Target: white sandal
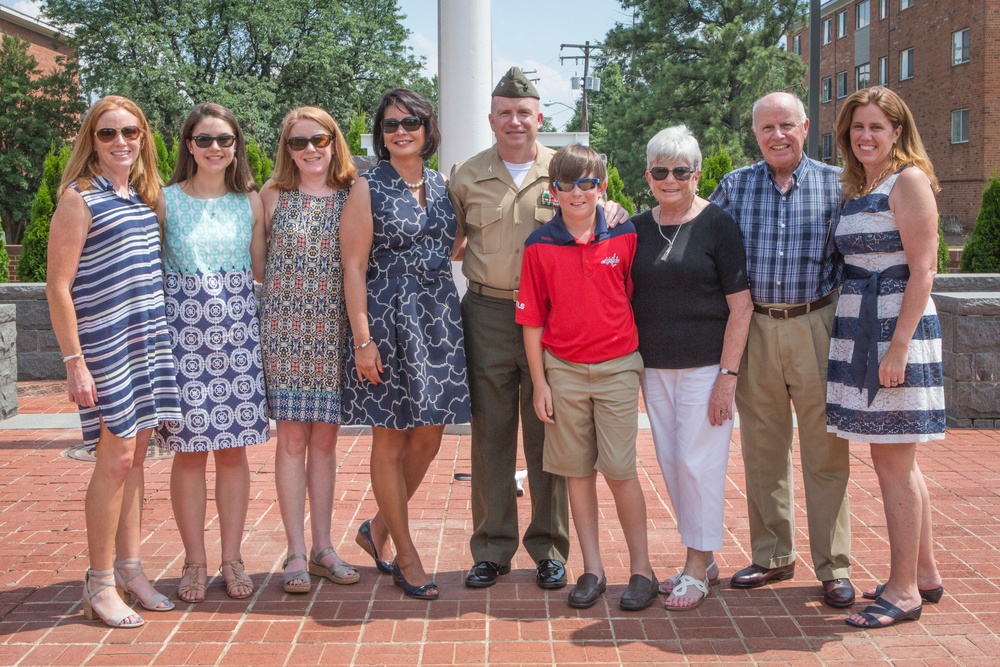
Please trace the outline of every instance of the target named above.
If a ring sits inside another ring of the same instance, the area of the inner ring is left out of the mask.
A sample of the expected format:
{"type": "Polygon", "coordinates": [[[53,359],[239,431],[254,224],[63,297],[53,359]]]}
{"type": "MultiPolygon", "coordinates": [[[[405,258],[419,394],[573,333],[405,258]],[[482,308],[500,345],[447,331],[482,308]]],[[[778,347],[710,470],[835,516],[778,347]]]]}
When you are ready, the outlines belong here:
{"type": "MultiPolygon", "coordinates": [[[[706,578],[710,586],[717,586],[720,582],[720,571],[714,558],[706,569],[706,578]],[[710,576],[709,573],[714,567],[715,571],[715,577],[710,576]]],[[[669,595],[675,586],[677,586],[684,571],[682,571],[664,580],[659,587],[659,592],[665,595],[669,595]]]]}
{"type": "Polygon", "coordinates": [[[664,603],[665,608],[672,611],[688,611],[693,610],[700,606],[707,598],[709,594],[709,583],[707,578],[702,581],[688,575],[681,574],[678,582],[664,603]],[[683,597],[691,586],[701,593],[701,597],[693,604],[686,606],[677,606],[669,604],[671,600],[683,597]]]}

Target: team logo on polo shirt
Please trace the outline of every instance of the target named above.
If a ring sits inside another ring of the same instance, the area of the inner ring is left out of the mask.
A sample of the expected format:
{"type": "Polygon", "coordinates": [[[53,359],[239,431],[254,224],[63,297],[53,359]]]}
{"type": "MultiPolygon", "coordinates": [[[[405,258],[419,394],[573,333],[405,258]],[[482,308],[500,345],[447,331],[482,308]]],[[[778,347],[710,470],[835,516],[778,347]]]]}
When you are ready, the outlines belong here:
{"type": "Polygon", "coordinates": [[[614,267],[618,265],[621,260],[615,253],[614,255],[607,257],[600,262],[603,265],[608,265],[614,267]]]}

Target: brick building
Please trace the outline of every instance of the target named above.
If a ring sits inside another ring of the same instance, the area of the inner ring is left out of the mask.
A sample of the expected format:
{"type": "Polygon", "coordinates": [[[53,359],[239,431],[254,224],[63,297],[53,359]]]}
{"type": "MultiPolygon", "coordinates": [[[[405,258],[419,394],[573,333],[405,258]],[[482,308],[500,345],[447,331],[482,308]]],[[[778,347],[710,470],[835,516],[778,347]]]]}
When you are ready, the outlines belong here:
{"type": "MultiPolygon", "coordinates": [[[[974,227],[986,181],[1000,169],[1000,0],[827,0],[821,8],[820,109],[821,158],[832,163],[838,159],[833,123],[844,99],[855,90],[872,85],[886,85],[900,94],[911,109],[941,185],[938,202],[949,242],[956,243],[974,227]]],[[[809,34],[807,26],[787,37],[787,50],[801,56],[808,66],[809,34]]]]}
{"type": "Polygon", "coordinates": [[[0,35],[11,34],[17,36],[30,43],[28,53],[39,63],[39,67],[43,73],[49,73],[55,66],[55,60],[57,56],[73,57],[74,53],[65,43],[65,37],[55,28],[39,20],[4,5],[0,5],[0,35]]]}

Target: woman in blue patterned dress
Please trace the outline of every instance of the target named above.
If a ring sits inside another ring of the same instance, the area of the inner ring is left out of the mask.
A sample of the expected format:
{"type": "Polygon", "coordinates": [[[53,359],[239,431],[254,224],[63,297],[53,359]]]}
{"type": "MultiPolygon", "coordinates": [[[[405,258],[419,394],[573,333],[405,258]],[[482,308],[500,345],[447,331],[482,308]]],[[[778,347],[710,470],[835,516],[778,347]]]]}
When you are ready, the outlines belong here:
{"type": "Polygon", "coordinates": [[[929,495],[916,458],[916,443],[945,438],[945,418],[940,325],[930,295],[937,264],[937,181],[910,112],[900,97],[886,88],[876,87],[857,91],[846,100],[836,122],[837,139],[845,164],[842,179],[845,204],[836,232],[836,243],[845,259],[844,281],[833,328],[828,369],[828,430],[849,439],[868,443],[882,494],[890,546],[890,575],[888,581],[864,594],[876,603],[846,618],[851,626],[874,628],[921,617],[922,601],[937,602],[944,590],[934,556],[929,495]]]}
{"type": "Polygon", "coordinates": [[[166,314],[177,366],[184,421],[161,424],[154,437],[160,445],[174,451],[170,487],[173,512],[185,550],[185,560],[177,597],[188,603],[204,601],[207,572],[205,525],[207,499],[206,470],[209,452],[213,452],[216,474],[216,501],[221,539],[221,570],[229,597],[241,600],[253,594],[253,582],[246,576],[240,552],[249,500],[250,475],[245,446],[268,442],[269,430],[250,252],[251,229],[263,224],[263,209],[247,162],[244,136],[233,113],[218,104],[196,105],[182,126],[176,167],[158,212],[163,225],[166,314]]]}
{"type": "Polygon", "coordinates": [[[338,126],[328,113],[316,107],[301,107],[288,112],[283,121],[274,176],[260,191],[265,213],[264,224],[255,235],[253,248],[255,277],[264,280],[261,303],[261,336],[270,416],[277,421],[276,488],[288,546],[283,575],[284,592],[303,593],[310,591],[312,573],[340,584],[354,584],[361,578],[356,568],[340,559],[331,542],[332,509],[337,466],[336,447],[340,423],[346,336],[338,227],[349,187],[356,176],[348,147],[338,126]],[[304,533],[305,499],[308,490],[312,551],[307,553],[304,533]]]}
{"type": "Polygon", "coordinates": [[[62,176],[59,203],[52,218],[48,254],[47,295],[53,327],[66,364],[69,400],[79,406],[84,443],[96,448],[96,462],[86,494],[85,509],[90,564],[83,590],[83,607],[88,619],[97,616],[110,627],[137,628],[145,622],[116,595],[116,584],[139,598],[146,609],[165,612],[175,606],[154,590],[141,568],[139,557],[143,492],[143,465],[150,434],[160,422],[181,419],[174,364],[164,312],[159,230],[154,209],[161,195],[153,139],[143,112],[129,99],[111,95],[98,101],[87,113],[62,176]]]}
{"type": "Polygon", "coordinates": [[[423,160],[435,154],[441,137],[432,104],[414,91],[398,89],[385,94],[375,114],[373,143],[380,162],[356,181],[345,207],[341,236],[343,246],[345,295],[352,334],[344,393],[345,423],[371,425],[373,433],[370,476],[379,511],[374,518],[363,523],[357,540],[380,564],[378,552],[386,553],[390,537],[397,553],[389,568],[396,582],[409,597],[437,599],[438,587],[425,571],[410,534],[407,501],[413,496],[440,447],[445,424],[464,423],[471,417],[458,294],[452,279],[451,261],[457,222],[441,173],[424,168],[423,160]]]}

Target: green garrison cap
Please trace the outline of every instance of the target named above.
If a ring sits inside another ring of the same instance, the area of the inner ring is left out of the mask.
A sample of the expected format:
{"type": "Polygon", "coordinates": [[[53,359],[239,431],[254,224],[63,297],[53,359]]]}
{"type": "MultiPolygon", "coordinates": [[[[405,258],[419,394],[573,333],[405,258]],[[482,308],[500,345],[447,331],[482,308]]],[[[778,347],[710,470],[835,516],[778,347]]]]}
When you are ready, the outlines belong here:
{"type": "Polygon", "coordinates": [[[541,99],[535,87],[532,83],[525,75],[520,68],[515,66],[510,68],[500,80],[492,93],[492,96],[512,98],[530,98],[541,99]]]}

